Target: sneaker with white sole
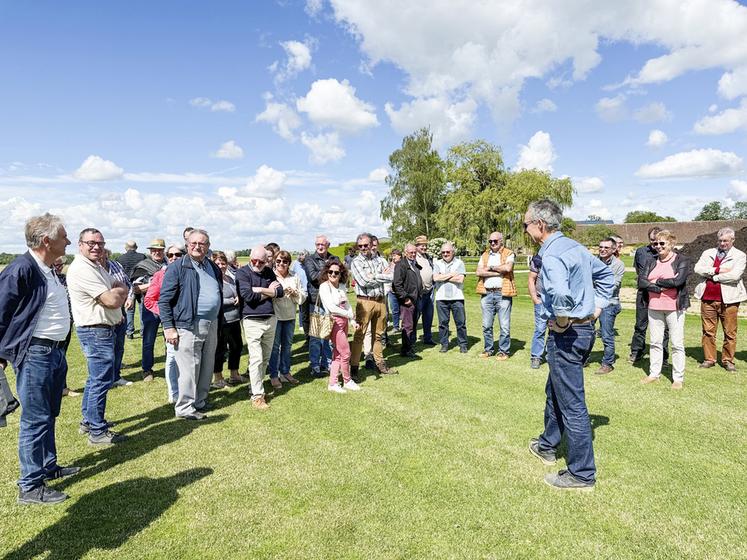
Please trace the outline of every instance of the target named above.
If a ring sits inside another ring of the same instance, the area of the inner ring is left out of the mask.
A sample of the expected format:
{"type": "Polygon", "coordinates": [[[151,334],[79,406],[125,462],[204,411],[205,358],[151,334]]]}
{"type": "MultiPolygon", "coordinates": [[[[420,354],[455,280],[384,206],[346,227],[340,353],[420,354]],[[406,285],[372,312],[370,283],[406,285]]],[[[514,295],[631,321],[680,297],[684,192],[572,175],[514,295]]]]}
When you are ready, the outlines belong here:
{"type": "Polygon", "coordinates": [[[345,394],[347,391],[342,387],[337,384],[333,384],[335,385],[328,385],[328,391],[337,393],[341,394],[345,394]]]}
{"type": "Polygon", "coordinates": [[[346,382],[342,385],[345,390],[354,391],[360,391],[361,389],[359,385],[353,380],[351,379],[350,381],[346,382]]]}
{"type": "Polygon", "coordinates": [[[121,378],[116,381],[113,384],[114,387],[121,387],[128,386],[132,385],[132,382],[127,380],[123,378],[121,378]]]}

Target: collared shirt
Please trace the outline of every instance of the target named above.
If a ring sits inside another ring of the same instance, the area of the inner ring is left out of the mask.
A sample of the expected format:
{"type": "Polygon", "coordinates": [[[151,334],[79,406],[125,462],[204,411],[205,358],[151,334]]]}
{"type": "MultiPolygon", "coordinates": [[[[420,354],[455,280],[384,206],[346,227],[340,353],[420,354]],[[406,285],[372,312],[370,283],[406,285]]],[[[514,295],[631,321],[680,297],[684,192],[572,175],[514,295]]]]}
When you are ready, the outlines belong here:
{"type": "MultiPolygon", "coordinates": [[[[455,301],[464,300],[463,287],[463,282],[456,283],[451,281],[435,281],[434,286],[434,297],[435,301],[455,301]]],[[[434,260],[434,264],[433,268],[434,274],[465,274],[466,270],[463,261],[456,256],[449,262],[440,259],[434,260]]]]}
{"type": "Polygon", "coordinates": [[[198,296],[196,318],[213,321],[218,318],[221,307],[220,289],[212,267],[206,261],[207,257],[200,262],[191,259],[194,267],[198,275],[198,279],[200,288],[198,296]]]}
{"type": "MultiPolygon", "coordinates": [[[[501,251],[503,247],[496,252],[490,251],[488,255],[487,267],[496,267],[508,263],[515,263],[515,254],[512,252],[503,262],[501,251]]],[[[493,276],[485,278],[484,283],[485,288],[493,290],[502,288],[503,282],[503,273],[499,273],[499,276],[493,276]]]]}
{"type": "Polygon", "coordinates": [[[385,294],[384,283],[391,280],[384,272],[387,266],[386,261],[379,257],[373,256],[369,258],[360,253],[351,261],[351,272],[355,282],[355,289],[356,295],[368,297],[383,298],[385,294]]]}
{"type": "Polygon", "coordinates": [[[114,280],[124,283],[128,289],[128,298],[133,297],[133,293],[132,282],[121,263],[113,260],[107,259],[107,270],[114,280]]]}
{"type": "Polygon", "coordinates": [[[425,292],[432,290],[433,286],[433,274],[432,261],[426,256],[416,253],[416,261],[421,267],[419,273],[421,277],[422,285],[425,292]]]}
{"type": "Polygon", "coordinates": [[[39,267],[45,279],[47,287],[47,293],[46,300],[40,312],[32,337],[41,338],[57,341],[64,341],[70,329],[70,315],[67,290],[52,268],[45,264],[34,251],[28,251],[39,267]]]}
{"type": "Polygon", "coordinates": [[[611,269],[593,255],[584,246],[556,231],[544,241],[539,252],[542,259],[542,267],[540,272],[541,286],[540,296],[543,304],[542,317],[548,319],[563,317],[582,319],[592,316],[596,308],[604,308],[608,306],[614,287],[614,275],[611,269]]]}
{"type": "Polygon", "coordinates": [[[610,304],[619,304],[619,294],[625,271],[625,265],[620,259],[612,255],[607,261],[600,259],[604,264],[610,267],[614,275],[614,286],[613,293],[610,299],[610,304]]]}
{"type": "Polygon", "coordinates": [[[122,320],[123,316],[120,308],[110,309],[103,306],[98,299],[104,292],[111,290],[114,284],[114,279],[103,267],[78,253],[68,269],[67,280],[74,322],[78,327],[100,324],[104,324],[112,326],[119,324],[122,320]]]}

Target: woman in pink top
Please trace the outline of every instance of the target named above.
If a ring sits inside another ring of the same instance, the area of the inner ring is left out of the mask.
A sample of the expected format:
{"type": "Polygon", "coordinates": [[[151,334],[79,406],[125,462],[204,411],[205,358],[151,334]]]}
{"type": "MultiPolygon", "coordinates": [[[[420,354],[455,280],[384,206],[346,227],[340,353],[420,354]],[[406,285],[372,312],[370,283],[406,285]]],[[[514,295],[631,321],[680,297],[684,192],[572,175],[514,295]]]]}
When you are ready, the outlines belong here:
{"type": "Polygon", "coordinates": [[[669,331],[671,345],[673,389],[678,390],[683,388],[685,363],[684,334],[685,311],[689,304],[689,297],[686,287],[686,282],[691,270],[689,259],[673,250],[677,238],[667,230],[662,230],[657,235],[656,247],[659,257],[648,264],[646,272],[639,279],[638,288],[648,290],[648,310],[650,341],[650,366],[649,375],[641,380],[644,385],[658,381],[661,375],[665,326],[669,331]]]}

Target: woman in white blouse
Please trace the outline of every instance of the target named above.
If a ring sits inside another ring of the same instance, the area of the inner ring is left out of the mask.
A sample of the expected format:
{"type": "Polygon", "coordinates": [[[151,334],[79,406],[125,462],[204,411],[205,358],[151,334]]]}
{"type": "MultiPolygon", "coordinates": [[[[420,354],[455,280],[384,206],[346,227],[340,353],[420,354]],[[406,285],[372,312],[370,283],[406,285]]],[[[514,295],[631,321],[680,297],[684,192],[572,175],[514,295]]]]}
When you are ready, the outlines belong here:
{"type": "Polygon", "coordinates": [[[320,276],[319,296],[323,307],[333,318],[331,337],[333,348],[333,358],[330,368],[330,374],[328,390],[337,393],[344,393],[348,390],[357,391],[361,388],[350,377],[350,362],[351,352],[348,340],[348,324],[352,325],[356,331],[360,326],[355,322],[354,313],[347,299],[347,284],[348,272],[345,266],[336,260],[332,260],[326,265],[320,276]],[[338,376],[342,372],[343,382],[343,388],[338,385],[338,376]]]}

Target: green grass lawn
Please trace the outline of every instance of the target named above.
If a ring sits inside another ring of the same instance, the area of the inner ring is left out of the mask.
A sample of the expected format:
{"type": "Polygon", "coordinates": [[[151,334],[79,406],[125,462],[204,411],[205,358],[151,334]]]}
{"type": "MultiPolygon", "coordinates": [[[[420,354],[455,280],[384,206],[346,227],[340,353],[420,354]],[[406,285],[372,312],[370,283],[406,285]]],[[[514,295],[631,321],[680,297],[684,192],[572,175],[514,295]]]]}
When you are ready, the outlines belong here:
{"type": "MultiPolygon", "coordinates": [[[[304,384],[274,394],[269,412],[251,410],[246,386],[211,392],[214,409],[206,423],[178,421],[166,401],[162,349],[158,343],[157,379],[148,385],[139,381],[139,339],[128,343],[124,375],[136,383],[110,392],[107,415],[130,440],[107,449],[93,450],[77,432],[80,398],[65,398],[56,429],[60,462],[83,466],[81,474],[53,484],[72,496],[58,507],[16,506],[18,413],[0,433],[0,558],[114,558],[119,559],[334,558],[577,558],[660,558],[747,559],[747,414],[747,355],[741,340],[737,375],[695,368],[702,357],[698,316],[687,317],[687,368],[683,392],[671,392],[668,379],[651,387],[638,384],[645,370],[621,360],[612,375],[597,377],[587,368],[587,399],[593,424],[598,483],[592,494],[564,494],[543,485],[545,467],[527,451],[527,441],[541,431],[547,365],[536,371],[528,368],[533,317],[527,296],[520,296],[514,301],[512,358],[506,362],[482,359],[479,299],[468,298],[469,355],[424,349],[419,360],[404,363],[395,355],[389,359],[400,375],[366,378],[360,394],[328,394],[325,381],[307,377],[306,358],[298,335],[293,370],[304,384]]],[[[76,339],[70,350],[69,386],[80,389],[87,376],[76,339]]],[[[634,312],[625,310],[619,317],[618,355],[626,356],[634,312]]],[[[598,343],[592,358],[599,361],[602,346],[598,343]]],[[[747,337],[744,320],[739,329],[747,337]]]]}

